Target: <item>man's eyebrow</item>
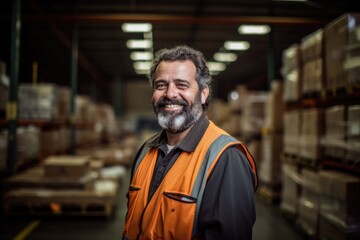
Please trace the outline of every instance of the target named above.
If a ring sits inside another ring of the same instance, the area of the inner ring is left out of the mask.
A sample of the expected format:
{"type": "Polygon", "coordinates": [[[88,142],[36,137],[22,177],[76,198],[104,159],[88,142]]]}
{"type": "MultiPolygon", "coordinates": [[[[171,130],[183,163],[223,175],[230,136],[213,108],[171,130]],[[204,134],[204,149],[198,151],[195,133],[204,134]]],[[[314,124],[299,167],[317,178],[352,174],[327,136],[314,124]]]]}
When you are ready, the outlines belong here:
{"type": "Polygon", "coordinates": [[[187,80],[181,79],[175,79],[174,82],[179,83],[186,83],[190,84],[191,83],[187,80]]]}

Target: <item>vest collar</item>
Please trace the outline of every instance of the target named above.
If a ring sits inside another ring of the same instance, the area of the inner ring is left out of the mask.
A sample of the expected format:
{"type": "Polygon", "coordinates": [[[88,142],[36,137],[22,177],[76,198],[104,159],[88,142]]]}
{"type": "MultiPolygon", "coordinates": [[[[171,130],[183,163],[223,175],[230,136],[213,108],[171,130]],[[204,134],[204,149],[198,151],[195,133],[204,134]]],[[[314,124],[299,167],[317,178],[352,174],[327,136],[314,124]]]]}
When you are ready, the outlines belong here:
{"type": "MultiPolygon", "coordinates": [[[[204,113],[194,125],[190,131],[180,143],[177,147],[184,151],[191,152],[193,152],[196,148],[206,130],[210,123],[205,113],[204,113]]],[[[149,142],[149,146],[152,147],[158,147],[161,149],[167,149],[166,144],[166,134],[165,130],[162,130],[160,134],[155,138],[149,142]]]]}

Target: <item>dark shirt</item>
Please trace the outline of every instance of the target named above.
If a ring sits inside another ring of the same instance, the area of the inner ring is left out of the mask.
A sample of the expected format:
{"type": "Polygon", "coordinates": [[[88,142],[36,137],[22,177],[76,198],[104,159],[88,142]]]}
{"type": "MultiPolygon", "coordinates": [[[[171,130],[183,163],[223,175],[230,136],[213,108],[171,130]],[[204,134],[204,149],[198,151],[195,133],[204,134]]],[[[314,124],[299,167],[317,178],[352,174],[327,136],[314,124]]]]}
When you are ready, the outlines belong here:
{"type": "MultiPolygon", "coordinates": [[[[243,153],[238,148],[230,147],[223,152],[208,179],[204,193],[201,207],[199,215],[200,239],[240,239],[244,240],[252,238],[252,228],[256,218],[254,194],[255,190],[255,177],[253,173],[249,162],[243,153]]],[[[205,114],[194,124],[194,125],[186,137],[167,154],[166,134],[163,130],[160,135],[149,143],[151,147],[159,147],[159,152],[149,192],[149,201],[165,175],[175,162],[182,151],[186,151],[190,152],[194,151],[210,123],[205,114]]]]}

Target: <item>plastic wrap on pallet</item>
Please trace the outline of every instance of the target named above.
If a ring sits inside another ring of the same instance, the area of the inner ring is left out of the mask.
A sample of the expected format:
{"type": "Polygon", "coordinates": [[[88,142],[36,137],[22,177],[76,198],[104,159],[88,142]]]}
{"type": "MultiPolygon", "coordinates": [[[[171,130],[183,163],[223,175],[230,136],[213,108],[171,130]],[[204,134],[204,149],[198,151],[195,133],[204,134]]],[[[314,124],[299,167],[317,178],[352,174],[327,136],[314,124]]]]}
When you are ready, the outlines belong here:
{"type": "Polygon", "coordinates": [[[301,78],[301,69],[300,48],[298,44],[294,44],[283,51],[282,58],[282,63],[281,74],[283,78],[284,82],[284,101],[288,102],[295,101],[299,100],[301,93],[301,85],[302,87],[301,78]]]}
{"type": "Polygon", "coordinates": [[[355,83],[359,83],[360,81],[360,26],[357,26],[353,29],[349,30],[349,40],[348,45],[346,48],[346,55],[344,64],[344,68],[347,73],[348,81],[349,84],[355,83]]]}
{"type": "Polygon", "coordinates": [[[323,29],[319,29],[314,32],[308,35],[301,39],[300,48],[301,54],[300,54],[302,62],[304,62],[310,59],[312,59],[322,57],[323,53],[323,38],[324,32],[323,34],[323,29]]]}
{"type": "Polygon", "coordinates": [[[328,24],[324,28],[324,35],[325,57],[326,81],[326,86],[329,88],[347,85],[348,80],[347,73],[345,70],[344,64],[346,59],[346,48],[349,43],[349,34],[360,22],[360,14],[344,14],[338,18],[328,24]]]}
{"type": "Polygon", "coordinates": [[[297,216],[298,212],[298,202],[300,190],[300,186],[302,182],[302,180],[300,174],[299,174],[297,166],[290,164],[286,163],[282,163],[282,185],[281,200],[280,209],[295,216],[297,216]]]}
{"type": "Polygon", "coordinates": [[[284,116],[284,136],[283,134],[284,142],[284,152],[288,154],[292,154],[297,155],[299,154],[300,147],[299,146],[299,142],[301,123],[301,111],[299,110],[294,110],[290,111],[286,111],[283,116],[284,116]]]}
{"type": "Polygon", "coordinates": [[[300,46],[302,62],[303,66],[302,67],[302,94],[309,93],[318,92],[325,88],[324,76],[323,59],[324,59],[323,44],[324,46],[323,39],[323,29],[318,29],[318,30],[310,34],[302,39],[300,46]]]}
{"type": "Polygon", "coordinates": [[[302,186],[301,193],[299,201],[299,213],[298,222],[302,229],[310,236],[317,236],[318,234],[319,219],[320,207],[320,195],[319,178],[317,173],[318,172],[306,169],[302,169],[301,173],[302,181],[302,186]]]}
{"type": "Polygon", "coordinates": [[[320,209],[321,215],[325,217],[335,225],[342,229],[346,232],[355,230],[360,234],[360,206],[358,202],[360,194],[360,178],[356,176],[337,171],[325,170],[321,170],[319,173],[319,180],[321,195],[320,209]]]}
{"type": "Polygon", "coordinates": [[[243,115],[241,124],[241,130],[242,134],[249,135],[254,135],[261,134],[261,131],[264,124],[264,109],[265,103],[267,99],[267,93],[265,92],[258,92],[252,91],[254,92],[249,92],[245,100],[244,105],[243,115]]]}
{"type": "Polygon", "coordinates": [[[324,112],[320,109],[312,108],[314,109],[306,109],[302,110],[302,122],[301,127],[300,144],[300,148],[299,155],[304,158],[312,160],[317,160],[323,158],[323,148],[320,143],[320,141],[323,136],[324,129],[323,122],[324,124],[323,116],[324,112]]]}
{"type": "Polygon", "coordinates": [[[25,83],[19,85],[18,100],[19,98],[19,119],[32,119],[51,120],[58,119],[59,115],[58,108],[58,104],[57,85],[53,84],[43,83],[34,85],[25,83]]]}
{"type": "Polygon", "coordinates": [[[283,114],[285,106],[283,99],[283,83],[279,81],[273,81],[271,84],[271,90],[268,95],[265,104],[264,115],[265,113],[264,120],[264,127],[273,131],[278,132],[282,132],[283,128],[283,114]]]}
{"type": "Polygon", "coordinates": [[[275,133],[271,134],[263,135],[262,138],[261,163],[259,167],[258,173],[260,181],[268,186],[272,186],[276,187],[281,185],[282,179],[281,166],[280,155],[282,152],[282,148],[283,146],[282,141],[283,139],[282,134],[275,133]]]}
{"type": "Polygon", "coordinates": [[[348,121],[347,132],[348,145],[347,143],[348,149],[346,158],[352,161],[354,161],[358,163],[360,162],[360,113],[360,105],[352,105],[348,107],[348,113],[347,117],[348,121]]]}
{"type": "Polygon", "coordinates": [[[345,144],[346,138],[346,106],[342,105],[338,105],[327,108],[325,111],[325,134],[323,139],[325,139],[327,144],[323,144],[325,149],[325,155],[328,156],[339,159],[344,159],[346,154],[346,148],[339,146],[337,143],[345,144]]]}

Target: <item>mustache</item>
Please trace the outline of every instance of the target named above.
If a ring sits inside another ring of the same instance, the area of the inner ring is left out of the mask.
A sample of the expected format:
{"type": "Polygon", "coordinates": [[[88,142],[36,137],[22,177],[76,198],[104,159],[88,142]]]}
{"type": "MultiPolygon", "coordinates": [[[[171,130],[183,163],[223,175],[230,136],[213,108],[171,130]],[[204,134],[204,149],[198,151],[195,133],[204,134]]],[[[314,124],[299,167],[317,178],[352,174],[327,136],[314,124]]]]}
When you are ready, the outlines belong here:
{"type": "Polygon", "coordinates": [[[165,97],[164,97],[158,101],[158,102],[153,105],[158,108],[160,107],[164,107],[166,105],[175,105],[188,106],[188,103],[186,101],[179,99],[177,99],[171,100],[165,97]]]}

